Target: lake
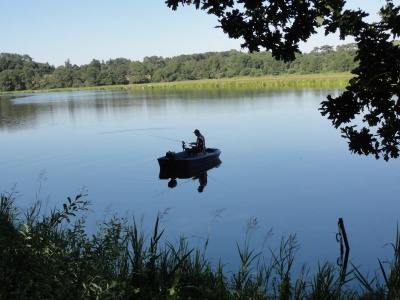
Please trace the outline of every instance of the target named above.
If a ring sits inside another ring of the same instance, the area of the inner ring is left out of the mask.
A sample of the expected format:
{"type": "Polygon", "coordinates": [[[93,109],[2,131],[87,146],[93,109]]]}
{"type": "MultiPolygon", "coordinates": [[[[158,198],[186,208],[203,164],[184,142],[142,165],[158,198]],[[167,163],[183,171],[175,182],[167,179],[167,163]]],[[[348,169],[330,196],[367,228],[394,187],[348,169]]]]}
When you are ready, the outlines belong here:
{"type": "Polygon", "coordinates": [[[296,234],[300,246],[295,262],[298,269],[304,262],[314,271],[318,262],[330,261],[334,263],[339,256],[339,245],[336,239],[338,218],[343,218],[350,245],[350,261],[370,271],[378,268],[378,259],[392,258],[392,250],[384,245],[395,241],[400,208],[399,160],[388,161],[351,154],[339,130],[334,129],[329,121],[318,113],[319,104],[328,94],[337,95],[339,90],[174,90],[154,90],[137,91],[85,91],[5,96],[0,96],[0,139],[2,143],[0,159],[1,170],[0,192],[10,192],[14,185],[19,193],[17,204],[25,208],[39,198],[50,208],[63,203],[68,196],[74,197],[84,188],[93,204],[88,219],[96,229],[95,221],[110,217],[113,213],[130,218],[144,218],[143,226],[150,232],[158,212],[168,211],[161,224],[166,228],[165,238],[173,242],[178,240],[181,234],[190,238],[194,246],[202,245],[211,225],[208,255],[235,269],[239,260],[236,244],[243,245],[246,225],[255,219],[258,228],[251,236],[251,246],[261,250],[265,234],[272,229],[275,234],[266,241],[271,250],[278,247],[281,237],[296,234]],[[207,171],[207,184],[202,193],[198,192],[199,180],[190,178],[178,179],[176,187],[169,189],[168,180],[160,180],[157,159],[168,151],[180,151],[182,141],[190,142],[196,140],[193,131],[197,128],[204,134],[207,146],[221,149],[221,166],[207,171]]]}

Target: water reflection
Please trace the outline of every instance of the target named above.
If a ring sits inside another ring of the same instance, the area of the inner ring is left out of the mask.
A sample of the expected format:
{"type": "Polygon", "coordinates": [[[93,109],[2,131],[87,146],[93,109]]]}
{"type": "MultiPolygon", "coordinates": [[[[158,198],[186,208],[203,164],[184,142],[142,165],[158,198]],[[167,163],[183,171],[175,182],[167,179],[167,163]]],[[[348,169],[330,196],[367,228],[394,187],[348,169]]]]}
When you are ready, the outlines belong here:
{"type": "Polygon", "coordinates": [[[37,174],[45,168],[50,177],[42,190],[43,198],[48,195],[52,204],[84,186],[88,188],[90,199],[94,201],[96,213],[112,204],[112,210],[124,215],[128,209],[151,216],[166,207],[175,207],[173,221],[167,231],[172,235],[181,233],[190,236],[201,236],[210,224],[207,215],[219,208],[226,208],[230,213],[214,232],[214,242],[208,254],[229,264],[237,261],[236,252],[227,253],[226,249],[236,249],[236,241],[242,241],[243,222],[254,215],[260,219],[260,232],[251,239],[255,242],[264,240],[262,228],[274,228],[278,244],[281,234],[297,232],[302,245],[296,262],[314,264],[318,260],[336,261],[339,249],[335,240],[337,217],[343,217],[352,247],[350,261],[354,264],[375,267],[376,258],[392,254],[389,247],[381,247],[396,237],[396,224],[400,207],[399,160],[388,163],[369,157],[351,155],[339,133],[318,111],[319,103],[336,90],[268,91],[260,90],[245,92],[235,90],[193,91],[165,90],[113,92],[96,91],[9,96],[0,96],[0,138],[2,142],[0,160],[0,189],[7,191],[17,182],[23,205],[28,205],[38,191],[37,174]],[[158,177],[159,167],[155,161],[161,149],[177,147],[176,142],[158,138],[154,136],[178,137],[181,141],[192,137],[191,128],[200,127],[206,134],[208,144],[224,149],[224,168],[206,170],[181,178],[176,174],[161,181],[158,177]],[[200,197],[211,201],[185,201],[194,197],[200,197]],[[209,184],[204,185],[204,179],[209,179],[209,184]],[[197,193],[202,185],[203,193],[197,193]]]}
{"type": "Polygon", "coordinates": [[[213,163],[203,167],[189,170],[190,171],[176,169],[164,168],[160,168],[159,178],[163,180],[169,180],[167,184],[169,188],[174,188],[179,186],[191,180],[198,180],[199,184],[197,191],[201,194],[207,185],[208,172],[214,168],[218,168],[222,163],[220,159],[216,159],[213,163]],[[178,184],[178,179],[182,179],[180,184],[178,184]]]}
{"type": "Polygon", "coordinates": [[[43,124],[48,124],[55,121],[63,123],[68,122],[77,125],[89,116],[93,119],[94,115],[100,123],[111,118],[142,118],[146,116],[152,118],[157,117],[161,114],[168,115],[172,113],[182,112],[183,114],[192,113],[193,105],[202,102],[201,112],[212,114],[222,109],[231,113],[254,107],[260,101],[265,101],[272,105],[278,105],[283,97],[294,97],[299,104],[303,101],[309,101],[307,97],[303,97],[307,93],[312,93],[324,100],[326,94],[326,90],[289,90],[291,91],[257,89],[251,91],[244,89],[202,89],[200,90],[183,90],[175,91],[155,90],[133,91],[82,91],[51,93],[44,93],[20,95],[0,95],[0,130],[20,130],[36,128],[43,124]]]}
{"type": "Polygon", "coordinates": [[[192,179],[198,178],[199,182],[200,186],[199,184],[198,191],[199,193],[203,192],[203,190],[207,184],[207,172],[202,172],[204,173],[199,174],[199,176],[192,179]]]}
{"type": "Polygon", "coordinates": [[[338,232],[336,236],[337,242],[341,243],[340,244],[340,256],[337,260],[337,265],[340,267],[341,271],[341,276],[342,280],[344,280],[347,273],[347,267],[350,248],[349,249],[349,244],[347,238],[347,236],[342,218],[339,218],[338,225],[338,232]],[[345,247],[345,252],[344,250],[345,247]]]}

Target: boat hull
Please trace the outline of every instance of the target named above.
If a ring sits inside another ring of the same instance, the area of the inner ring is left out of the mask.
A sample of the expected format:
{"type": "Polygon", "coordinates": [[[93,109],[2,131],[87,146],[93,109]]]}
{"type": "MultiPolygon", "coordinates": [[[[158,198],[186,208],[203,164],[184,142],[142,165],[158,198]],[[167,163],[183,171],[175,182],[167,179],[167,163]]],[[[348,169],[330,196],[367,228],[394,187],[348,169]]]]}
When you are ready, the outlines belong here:
{"type": "Polygon", "coordinates": [[[167,173],[175,172],[188,173],[200,172],[221,163],[219,159],[221,152],[219,149],[213,148],[208,148],[204,154],[196,154],[192,156],[186,151],[175,153],[170,152],[165,156],[158,158],[158,162],[160,167],[160,172],[167,173]]]}

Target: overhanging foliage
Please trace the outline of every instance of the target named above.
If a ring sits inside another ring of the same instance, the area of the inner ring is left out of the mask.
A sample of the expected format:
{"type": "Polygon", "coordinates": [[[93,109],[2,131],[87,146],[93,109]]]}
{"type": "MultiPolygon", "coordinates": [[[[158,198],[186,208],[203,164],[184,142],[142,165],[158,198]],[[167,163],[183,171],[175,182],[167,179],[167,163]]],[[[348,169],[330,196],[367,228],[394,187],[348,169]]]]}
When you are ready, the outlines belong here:
{"type": "Polygon", "coordinates": [[[400,50],[396,40],[400,33],[400,6],[395,6],[392,0],[387,0],[379,12],[380,22],[369,23],[364,20],[369,14],[359,9],[346,9],[346,0],[276,0],[272,1],[254,0],[168,0],[164,2],[175,11],[179,5],[192,5],[218,17],[219,26],[230,38],[242,38],[245,42],[241,45],[251,51],[259,51],[261,47],[270,50],[276,59],[287,61],[295,60],[295,52],[299,52],[299,42],[306,42],[311,35],[316,34],[316,28],[324,28],[326,35],[338,32],[341,39],[351,36],[355,38],[358,48],[356,58],[358,65],[352,72],[355,76],[343,94],[336,98],[330,96],[321,103],[321,114],[331,120],[334,126],[341,129],[343,135],[348,141],[350,151],[357,154],[373,155],[377,158],[382,157],[387,161],[391,158],[398,158],[400,137],[400,102],[399,98],[400,50]],[[362,121],[362,126],[354,121],[358,115],[362,121]]]}

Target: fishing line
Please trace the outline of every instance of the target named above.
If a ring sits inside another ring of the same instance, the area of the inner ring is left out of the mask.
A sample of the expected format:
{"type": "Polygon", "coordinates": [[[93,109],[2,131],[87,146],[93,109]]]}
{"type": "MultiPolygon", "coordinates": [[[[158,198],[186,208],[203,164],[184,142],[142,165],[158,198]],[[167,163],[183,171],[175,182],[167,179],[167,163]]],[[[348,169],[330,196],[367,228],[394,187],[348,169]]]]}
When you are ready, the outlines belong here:
{"type": "Polygon", "coordinates": [[[192,145],[192,143],[178,140],[164,137],[153,135],[149,135],[151,136],[159,138],[173,141],[178,142],[180,142],[182,145],[182,149],[185,150],[186,148],[186,144],[191,145],[192,145]]]}
{"type": "Polygon", "coordinates": [[[215,146],[215,147],[219,147],[221,145],[225,143],[225,141],[223,141],[221,142],[216,145],[215,146]]]}
{"type": "Polygon", "coordinates": [[[137,131],[137,129],[127,129],[125,130],[120,130],[114,131],[104,132],[98,133],[101,134],[108,134],[119,133],[124,132],[137,131]]]}
{"type": "Polygon", "coordinates": [[[215,181],[219,183],[229,187],[229,184],[227,184],[224,182],[222,182],[222,181],[215,178],[214,177],[207,174],[207,177],[209,177],[215,181]]]}
{"type": "Polygon", "coordinates": [[[184,141],[173,139],[159,136],[153,135],[149,135],[151,136],[159,138],[173,141],[180,142],[180,143],[184,142],[184,141]]]}
{"type": "Polygon", "coordinates": [[[156,130],[161,130],[164,128],[138,128],[134,129],[127,129],[119,130],[104,132],[98,133],[101,134],[109,134],[125,132],[138,131],[156,130]]]}
{"type": "Polygon", "coordinates": [[[176,185],[177,186],[171,187],[169,187],[169,189],[162,192],[157,195],[160,196],[165,193],[170,192],[170,191],[183,185],[184,184],[185,184],[191,181],[192,180],[194,179],[191,178],[189,179],[188,180],[176,185]]]}

